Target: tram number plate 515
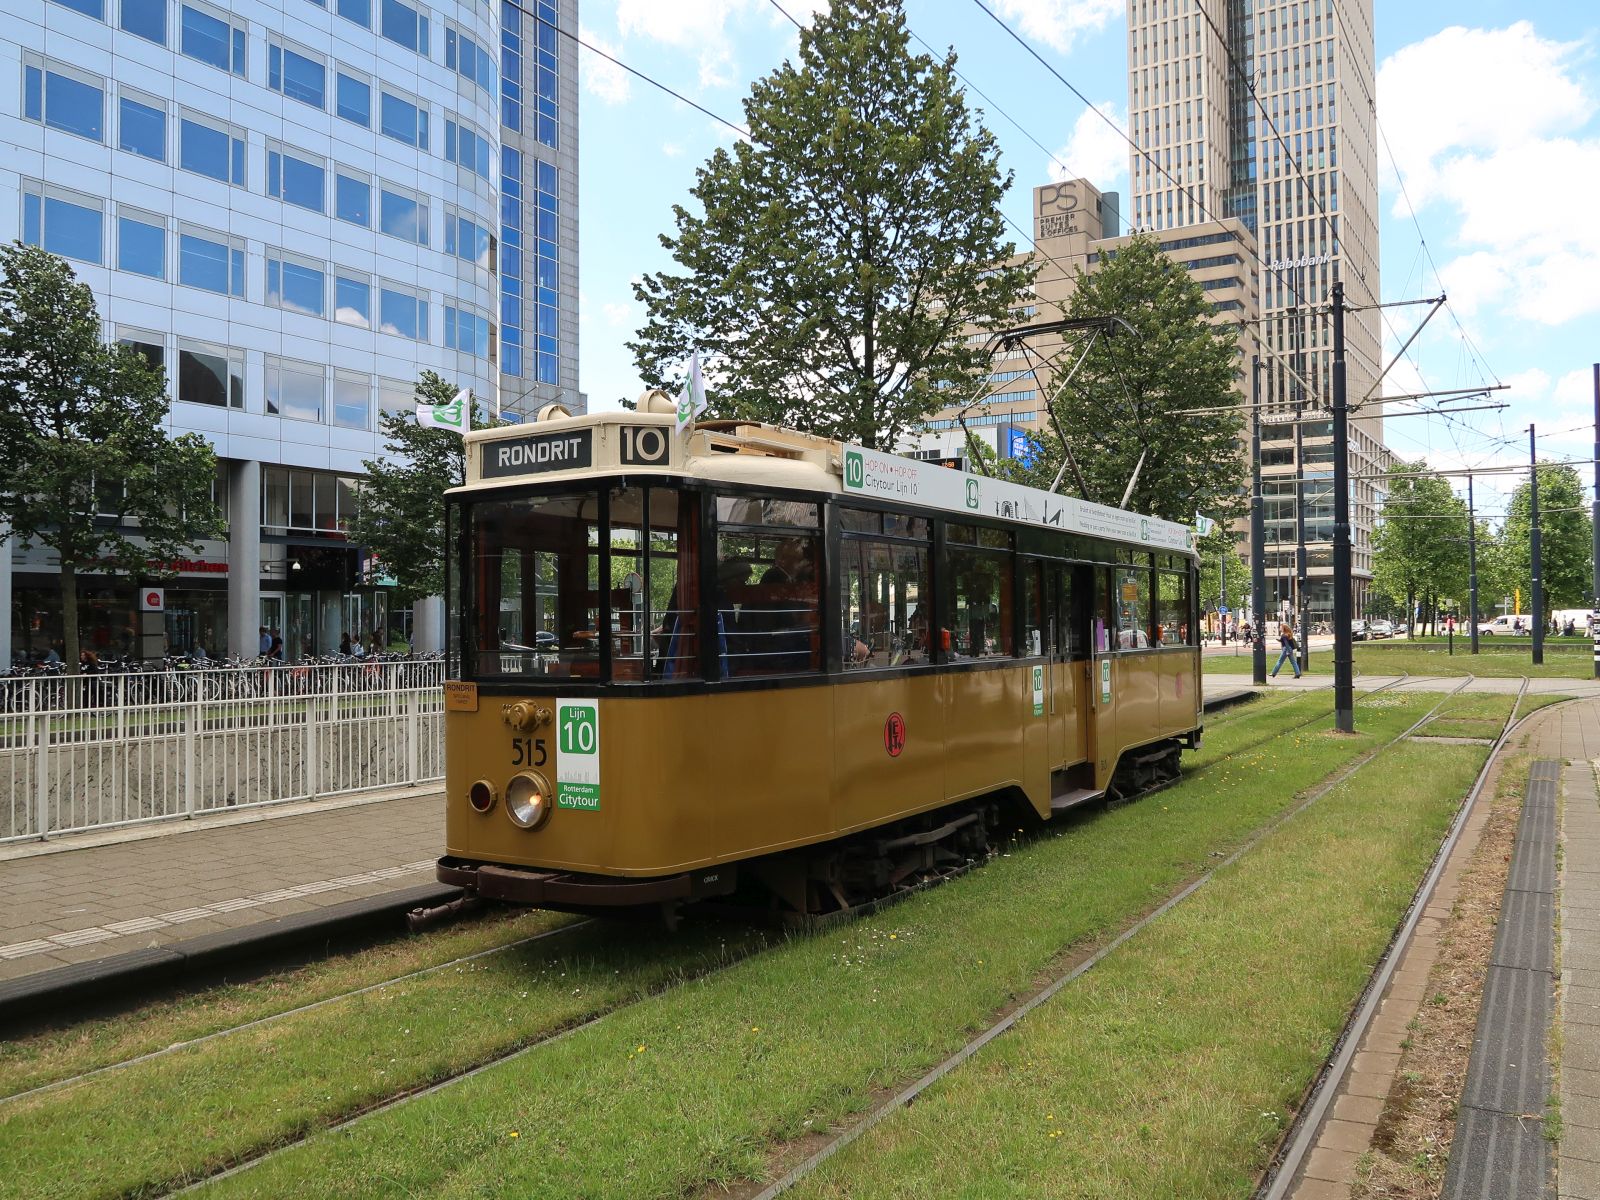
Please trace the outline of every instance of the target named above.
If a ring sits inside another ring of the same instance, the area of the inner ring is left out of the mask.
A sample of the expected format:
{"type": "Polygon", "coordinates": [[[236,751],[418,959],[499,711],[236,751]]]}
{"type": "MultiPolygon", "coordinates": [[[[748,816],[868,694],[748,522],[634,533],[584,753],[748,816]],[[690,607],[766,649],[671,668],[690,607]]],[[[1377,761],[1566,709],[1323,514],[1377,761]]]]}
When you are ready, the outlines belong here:
{"type": "Polygon", "coordinates": [[[541,767],[547,763],[547,753],[544,738],[513,737],[513,766],[524,766],[541,767]]]}

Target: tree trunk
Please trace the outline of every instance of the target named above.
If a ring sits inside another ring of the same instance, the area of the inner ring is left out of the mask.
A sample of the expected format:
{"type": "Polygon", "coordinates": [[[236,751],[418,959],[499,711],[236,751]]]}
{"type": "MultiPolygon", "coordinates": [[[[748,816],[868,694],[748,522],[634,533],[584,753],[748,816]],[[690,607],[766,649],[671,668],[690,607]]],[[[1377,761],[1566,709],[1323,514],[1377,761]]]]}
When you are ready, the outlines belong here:
{"type": "Polygon", "coordinates": [[[1406,610],[1408,627],[1415,628],[1419,623],[1416,602],[1416,594],[1414,588],[1407,588],[1407,606],[1406,610]]]}
{"type": "Polygon", "coordinates": [[[66,672],[72,675],[80,674],[79,654],[78,601],[76,593],[76,577],[75,564],[63,561],[60,567],[60,574],[63,622],[63,656],[66,672]]]}

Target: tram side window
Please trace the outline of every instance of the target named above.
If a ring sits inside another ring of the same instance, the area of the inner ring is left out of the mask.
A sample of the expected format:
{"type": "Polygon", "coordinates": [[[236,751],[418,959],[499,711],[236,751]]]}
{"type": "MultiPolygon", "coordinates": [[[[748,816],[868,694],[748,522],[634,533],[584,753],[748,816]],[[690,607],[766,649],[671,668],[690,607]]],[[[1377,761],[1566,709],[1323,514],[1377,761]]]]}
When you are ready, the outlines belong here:
{"type": "Polygon", "coordinates": [[[1158,599],[1156,633],[1158,646],[1188,645],[1190,641],[1190,603],[1188,574],[1161,570],[1157,575],[1158,599]]]}
{"type": "Polygon", "coordinates": [[[841,641],[844,669],[927,664],[931,662],[928,637],[930,612],[929,558],[927,546],[846,535],[841,548],[842,618],[841,641]]]}
{"type": "Polygon", "coordinates": [[[1024,564],[1022,602],[1023,606],[1022,629],[1023,637],[1022,654],[1026,656],[1055,653],[1045,595],[1046,567],[1043,562],[1031,561],[1024,564]]]}
{"type": "Polygon", "coordinates": [[[610,500],[610,598],[612,617],[612,679],[617,680],[679,680],[700,678],[698,623],[698,505],[692,497],[680,501],[680,493],[671,487],[613,489],[610,500]]]}
{"type": "Polygon", "coordinates": [[[719,652],[724,674],[735,677],[802,673],[821,670],[820,567],[822,556],[819,507],[816,503],[768,498],[720,497],[716,501],[718,525],[716,605],[723,651],[719,652]]]}
{"type": "Polygon", "coordinates": [[[1013,651],[1013,574],[1009,532],[952,524],[948,528],[949,613],[952,624],[950,649],[954,659],[1010,656],[1013,651]]]}
{"type": "Polygon", "coordinates": [[[1115,585],[1114,602],[1115,648],[1121,650],[1149,648],[1151,571],[1142,567],[1119,566],[1114,569],[1115,585]]]}
{"type": "Polygon", "coordinates": [[[481,679],[535,675],[595,680],[599,679],[599,551],[598,494],[584,492],[474,504],[470,510],[469,561],[472,615],[467,660],[472,675],[481,679]]]}

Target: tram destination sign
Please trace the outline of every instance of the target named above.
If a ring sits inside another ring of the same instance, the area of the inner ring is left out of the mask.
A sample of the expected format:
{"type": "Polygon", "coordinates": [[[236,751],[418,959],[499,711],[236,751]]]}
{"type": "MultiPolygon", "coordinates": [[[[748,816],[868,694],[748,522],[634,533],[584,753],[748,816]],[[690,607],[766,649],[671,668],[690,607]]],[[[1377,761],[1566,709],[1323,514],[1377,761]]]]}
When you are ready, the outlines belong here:
{"type": "Polygon", "coordinates": [[[493,478],[586,468],[593,466],[593,431],[590,427],[556,433],[538,434],[482,442],[481,478],[493,478]]]}
{"type": "Polygon", "coordinates": [[[846,445],[843,457],[844,492],[884,501],[1043,526],[1067,532],[1149,545],[1152,549],[1193,552],[1194,532],[1189,526],[987,477],[961,472],[934,464],[846,445]]]}

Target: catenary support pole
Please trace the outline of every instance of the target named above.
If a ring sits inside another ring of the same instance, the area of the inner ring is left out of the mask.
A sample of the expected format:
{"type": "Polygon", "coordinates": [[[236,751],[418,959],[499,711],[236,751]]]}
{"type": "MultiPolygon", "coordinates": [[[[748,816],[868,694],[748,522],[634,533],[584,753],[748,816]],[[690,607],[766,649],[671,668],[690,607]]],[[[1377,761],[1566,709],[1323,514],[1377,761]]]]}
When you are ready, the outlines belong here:
{"type": "Polygon", "coordinates": [[[1219,556],[1220,583],[1219,588],[1219,618],[1221,641],[1224,646],[1227,642],[1227,632],[1228,626],[1226,574],[1227,548],[1223,548],[1219,556]]]}
{"type": "Polygon", "coordinates": [[[1334,696],[1336,727],[1343,732],[1353,732],[1353,682],[1351,576],[1352,567],[1349,511],[1348,416],[1345,353],[1345,308],[1343,283],[1335,282],[1333,286],[1333,346],[1332,383],[1334,483],[1333,602],[1334,634],[1334,696]]]}
{"type": "Polygon", "coordinates": [[[1530,539],[1532,590],[1532,610],[1530,617],[1532,628],[1532,663],[1540,666],[1544,660],[1544,601],[1542,581],[1542,538],[1539,505],[1539,489],[1537,468],[1535,425],[1529,425],[1530,463],[1530,539]]]}
{"type": "Polygon", "coordinates": [[[1473,482],[1470,472],[1467,477],[1468,487],[1469,527],[1468,536],[1469,558],[1469,620],[1471,653],[1475,655],[1479,653],[1479,601],[1476,550],[1476,527],[1473,482]]]}
{"type": "Polygon", "coordinates": [[[1252,435],[1251,454],[1252,480],[1250,526],[1251,560],[1251,598],[1253,634],[1252,655],[1252,678],[1256,685],[1265,686],[1267,679],[1264,616],[1266,605],[1264,511],[1261,470],[1260,357],[1252,357],[1252,389],[1251,393],[1252,435]]]}
{"type": "Polygon", "coordinates": [[[1290,623],[1297,628],[1298,647],[1297,651],[1302,671],[1309,669],[1308,634],[1308,605],[1306,601],[1308,574],[1305,521],[1305,484],[1303,434],[1303,405],[1297,401],[1295,408],[1295,457],[1296,461],[1295,482],[1296,542],[1294,593],[1295,611],[1290,623]]]}
{"type": "Polygon", "coordinates": [[[1593,663],[1594,677],[1600,680],[1600,362],[1593,365],[1595,421],[1594,460],[1594,493],[1592,509],[1593,539],[1593,606],[1591,612],[1591,634],[1593,641],[1593,663]]]}

